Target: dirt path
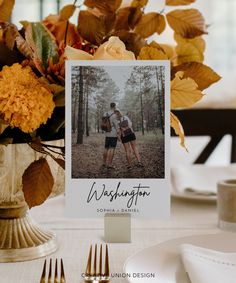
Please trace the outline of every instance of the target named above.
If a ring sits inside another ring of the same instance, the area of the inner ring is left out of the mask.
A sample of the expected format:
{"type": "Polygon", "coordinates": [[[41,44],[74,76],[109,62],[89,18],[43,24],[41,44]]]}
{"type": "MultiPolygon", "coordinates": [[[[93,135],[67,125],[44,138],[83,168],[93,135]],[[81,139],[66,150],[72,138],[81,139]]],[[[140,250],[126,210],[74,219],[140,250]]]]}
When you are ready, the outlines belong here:
{"type": "MultiPolygon", "coordinates": [[[[137,137],[138,145],[144,168],[139,168],[136,166],[137,162],[133,154],[132,159],[132,169],[128,171],[126,167],[126,161],[124,149],[121,143],[118,142],[113,162],[115,169],[107,169],[102,167],[102,156],[104,148],[104,140],[105,138],[103,134],[92,134],[88,137],[84,137],[84,145],[72,144],[72,174],[73,178],[164,178],[164,140],[161,134],[148,133],[144,137],[140,133],[136,133],[137,137]]],[[[76,134],[73,137],[74,144],[76,140],[76,134]]]]}

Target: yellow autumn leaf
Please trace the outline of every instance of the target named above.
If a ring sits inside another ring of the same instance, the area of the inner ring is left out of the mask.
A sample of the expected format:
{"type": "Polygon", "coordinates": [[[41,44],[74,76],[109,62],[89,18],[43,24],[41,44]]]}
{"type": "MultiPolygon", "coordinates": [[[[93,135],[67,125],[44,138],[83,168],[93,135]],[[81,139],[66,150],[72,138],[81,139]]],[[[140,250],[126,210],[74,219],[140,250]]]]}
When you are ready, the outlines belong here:
{"type": "Polygon", "coordinates": [[[68,4],[70,5],[66,5],[61,9],[59,14],[60,18],[59,17],[60,21],[69,20],[69,17],[70,19],[73,15],[76,9],[76,6],[72,4],[68,4]]]}
{"type": "Polygon", "coordinates": [[[176,52],[178,56],[177,59],[177,63],[180,64],[188,62],[198,62],[202,63],[204,60],[204,55],[191,43],[180,43],[176,48],[176,52]]]}
{"type": "Polygon", "coordinates": [[[209,67],[201,63],[195,62],[188,62],[190,63],[185,63],[174,67],[173,66],[171,70],[173,78],[174,74],[180,71],[184,71],[184,78],[188,78],[189,77],[193,79],[198,85],[198,90],[203,90],[207,88],[214,83],[220,80],[221,78],[220,76],[209,67]]]}
{"type": "Polygon", "coordinates": [[[199,89],[198,91],[198,86],[196,82],[191,78],[184,78],[184,72],[180,71],[175,74],[175,78],[171,81],[171,109],[191,107],[203,97],[203,95],[199,89]]]}
{"type": "Polygon", "coordinates": [[[174,36],[175,41],[179,44],[182,43],[190,43],[196,47],[199,51],[199,52],[204,53],[206,48],[206,44],[204,39],[200,36],[190,39],[181,37],[180,35],[175,33],[174,36]]]}
{"type": "Polygon", "coordinates": [[[0,3],[0,22],[8,22],[10,19],[12,12],[15,2],[15,0],[2,0],[0,3]]]}
{"type": "Polygon", "coordinates": [[[148,45],[151,47],[157,48],[157,49],[162,51],[167,57],[167,59],[171,59],[173,58],[175,54],[175,50],[174,46],[173,46],[166,44],[159,44],[155,41],[153,41],[148,45]]]}
{"type": "Polygon", "coordinates": [[[149,0],[133,0],[131,4],[131,7],[140,8],[141,8],[147,5],[149,0]]]}
{"type": "Polygon", "coordinates": [[[171,127],[174,129],[176,136],[177,134],[180,138],[180,142],[181,146],[185,148],[186,150],[187,151],[188,151],[185,145],[185,137],[183,128],[178,118],[171,112],[170,115],[170,121],[171,127]]]}
{"type": "Polygon", "coordinates": [[[168,60],[168,59],[167,55],[163,52],[163,50],[153,47],[149,46],[145,46],[143,47],[142,47],[137,59],[140,60],[168,60]]]}
{"type": "Polygon", "coordinates": [[[172,6],[187,5],[188,5],[195,2],[197,0],[166,0],[166,5],[172,6]]]}
{"type": "Polygon", "coordinates": [[[205,31],[205,21],[201,13],[196,9],[177,9],[166,14],[166,17],[169,24],[172,29],[183,37],[186,38],[194,38],[198,36],[208,33],[205,31]]]}
{"type": "Polygon", "coordinates": [[[165,30],[166,24],[165,17],[159,13],[151,12],[150,13],[144,14],[138,23],[135,29],[135,32],[141,36],[141,37],[146,38],[152,35],[157,32],[159,34],[160,34],[165,30]]]}

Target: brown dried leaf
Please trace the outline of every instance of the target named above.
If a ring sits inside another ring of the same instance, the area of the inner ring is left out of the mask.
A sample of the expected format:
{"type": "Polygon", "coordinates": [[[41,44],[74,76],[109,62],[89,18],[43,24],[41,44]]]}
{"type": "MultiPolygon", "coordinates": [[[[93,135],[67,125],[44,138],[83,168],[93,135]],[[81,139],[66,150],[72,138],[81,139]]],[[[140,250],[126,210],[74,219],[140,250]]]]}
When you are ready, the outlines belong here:
{"type": "Polygon", "coordinates": [[[141,50],[139,56],[138,55],[138,60],[167,60],[168,58],[164,51],[160,48],[158,48],[150,46],[144,46],[141,50]]]}
{"type": "Polygon", "coordinates": [[[0,22],[8,22],[10,20],[12,12],[15,2],[15,0],[2,0],[0,3],[0,22]]]}
{"type": "Polygon", "coordinates": [[[174,36],[175,41],[179,44],[186,43],[190,43],[196,47],[199,51],[199,52],[204,53],[205,51],[206,45],[205,40],[201,37],[203,36],[199,36],[191,39],[181,37],[180,35],[175,33],[174,36]]]}
{"type": "Polygon", "coordinates": [[[184,5],[188,5],[195,2],[197,0],[166,0],[166,5],[171,6],[177,6],[184,5]]]}
{"type": "Polygon", "coordinates": [[[148,45],[151,47],[153,47],[161,51],[168,57],[163,60],[170,59],[172,59],[173,56],[175,56],[175,48],[173,46],[165,44],[158,44],[157,42],[153,41],[148,45]]]}
{"type": "Polygon", "coordinates": [[[108,13],[104,15],[103,15],[100,17],[103,22],[105,31],[105,34],[107,34],[112,30],[113,30],[115,24],[116,18],[116,14],[114,13],[108,13]]]}
{"type": "Polygon", "coordinates": [[[189,77],[193,79],[198,85],[198,90],[203,90],[207,88],[214,83],[220,80],[221,78],[218,74],[214,72],[211,68],[203,64],[195,62],[189,62],[191,63],[186,63],[172,68],[171,73],[172,71],[172,78],[174,78],[175,74],[176,73],[180,71],[184,71],[184,75],[183,78],[187,78],[189,77]]]}
{"type": "Polygon", "coordinates": [[[133,52],[137,58],[137,56],[138,56],[142,47],[146,45],[146,41],[141,37],[137,34],[133,32],[129,32],[125,30],[121,30],[117,31],[112,35],[117,36],[121,39],[120,40],[124,42],[126,46],[126,49],[133,52]]]}
{"type": "Polygon", "coordinates": [[[140,9],[138,8],[130,7],[126,7],[119,10],[117,14],[115,26],[115,30],[122,30],[122,29],[126,30],[133,29],[142,17],[142,13],[140,9]]]}
{"type": "Polygon", "coordinates": [[[175,10],[168,13],[167,13],[166,17],[169,24],[172,29],[178,34],[185,38],[193,38],[207,33],[205,30],[205,22],[203,17],[201,13],[196,9],[187,9],[183,10],[179,9],[180,10],[175,10]]]}
{"type": "Polygon", "coordinates": [[[175,74],[175,78],[171,81],[171,109],[182,108],[191,107],[203,97],[203,95],[199,89],[198,91],[198,86],[196,82],[191,78],[184,78],[184,72],[180,71],[175,74]]]}
{"type": "Polygon", "coordinates": [[[86,40],[91,43],[96,45],[100,45],[101,44],[106,33],[105,25],[104,24],[104,20],[100,17],[95,16],[95,15],[90,12],[85,10],[86,11],[80,11],[79,15],[78,26],[78,30],[80,35],[86,40]]]}
{"type": "Polygon", "coordinates": [[[76,9],[76,6],[72,4],[68,4],[70,5],[65,5],[60,11],[59,15],[60,17],[59,16],[60,21],[69,20],[73,15],[76,9]]]}
{"type": "Polygon", "coordinates": [[[140,8],[141,8],[145,7],[148,3],[149,0],[133,0],[131,4],[131,7],[140,8]]]}
{"type": "Polygon", "coordinates": [[[204,55],[191,43],[180,43],[176,48],[176,52],[178,56],[177,60],[178,64],[180,64],[188,62],[198,62],[202,63],[204,60],[204,55]]]}
{"type": "Polygon", "coordinates": [[[186,150],[187,151],[188,151],[185,145],[185,137],[183,128],[178,118],[171,112],[170,115],[170,121],[171,127],[174,129],[176,136],[177,134],[180,138],[180,142],[181,146],[185,148],[186,150]]]}
{"type": "Polygon", "coordinates": [[[160,34],[165,30],[166,24],[165,17],[159,13],[151,12],[147,14],[144,14],[141,19],[138,23],[135,29],[135,32],[144,38],[146,38],[152,35],[157,32],[159,34],[160,34]]]}
{"type": "Polygon", "coordinates": [[[52,175],[51,170],[45,158],[38,159],[40,160],[35,161],[31,164],[29,166],[25,171],[22,178],[23,189],[22,189],[24,194],[25,200],[30,208],[41,204],[46,200],[51,193],[54,184],[54,180],[52,175]]]}
{"type": "Polygon", "coordinates": [[[122,2],[122,0],[98,0],[100,1],[94,0],[85,0],[83,4],[90,8],[96,8],[100,10],[101,12],[106,13],[111,13],[116,11],[120,6],[122,2]]]}

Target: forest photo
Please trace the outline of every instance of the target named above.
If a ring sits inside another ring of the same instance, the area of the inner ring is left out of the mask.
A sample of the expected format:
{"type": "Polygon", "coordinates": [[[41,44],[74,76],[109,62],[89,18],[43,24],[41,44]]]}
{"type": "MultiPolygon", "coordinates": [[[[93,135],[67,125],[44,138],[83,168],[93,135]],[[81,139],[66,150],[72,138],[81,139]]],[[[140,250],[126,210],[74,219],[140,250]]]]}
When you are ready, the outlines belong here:
{"type": "Polygon", "coordinates": [[[165,85],[165,67],[153,65],[130,65],[78,66],[76,65],[71,67],[71,127],[72,131],[71,142],[72,178],[165,178],[165,85]]]}

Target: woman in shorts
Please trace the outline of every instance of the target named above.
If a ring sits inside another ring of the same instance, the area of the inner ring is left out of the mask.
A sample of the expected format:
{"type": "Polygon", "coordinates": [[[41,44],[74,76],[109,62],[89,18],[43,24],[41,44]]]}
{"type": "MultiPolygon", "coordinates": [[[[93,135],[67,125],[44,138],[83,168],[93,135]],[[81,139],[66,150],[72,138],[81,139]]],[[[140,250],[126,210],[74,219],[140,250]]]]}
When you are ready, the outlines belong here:
{"type": "Polygon", "coordinates": [[[126,116],[122,114],[120,110],[116,109],[115,112],[117,118],[119,122],[119,128],[118,139],[121,140],[125,150],[127,162],[128,163],[127,168],[131,170],[131,152],[133,151],[134,154],[138,162],[138,167],[143,167],[143,165],[141,161],[141,159],[137,146],[136,140],[136,136],[132,128],[132,123],[130,119],[126,116]]]}

